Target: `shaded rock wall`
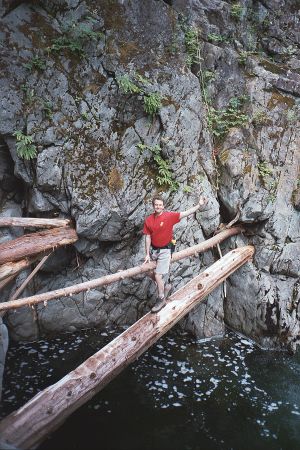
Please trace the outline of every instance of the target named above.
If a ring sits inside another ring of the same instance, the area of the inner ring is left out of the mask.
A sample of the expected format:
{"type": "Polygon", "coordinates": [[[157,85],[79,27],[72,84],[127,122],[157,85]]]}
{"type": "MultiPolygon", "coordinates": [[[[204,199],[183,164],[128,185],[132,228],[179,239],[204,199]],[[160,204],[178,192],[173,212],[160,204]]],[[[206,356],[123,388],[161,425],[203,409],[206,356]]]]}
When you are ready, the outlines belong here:
{"type": "MultiPolygon", "coordinates": [[[[180,249],[197,243],[210,236],[221,222],[227,222],[240,212],[240,221],[248,225],[248,233],[223,245],[223,251],[248,242],[256,246],[255,260],[234,274],[227,283],[227,300],[220,288],[182,322],[182,326],[200,336],[222,334],[225,323],[255,339],[263,346],[295,349],[299,339],[299,94],[300,90],[299,35],[299,12],[296,1],[243,1],[236,3],[217,1],[102,0],[98,1],[54,1],[46,7],[41,1],[3,8],[1,54],[5,70],[0,81],[2,94],[0,111],[1,161],[1,215],[61,216],[74,219],[80,239],[73,248],[54,256],[27,290],[26,295],[68,285],[139,264],[143,260],[144,248],[141,232],[144,217],[151,212],[151,197],[156,190],[162,191],[169,209],[184,210],[192,205],[201,190],[210,199],[206,210],[184,220],[175,229],[180,249]],[[31,137],[37,150],[37,158],[27,161],[18,156],[14,133],[18,130],[31,137]],[[159,110],[149,115],[144,103],[158,93],[161,104],[159,110]],[[160,180],[162,164],[165,170],[163,184],[160,180]],[[153,149],[159,149],[159,158],[154,159],[153,149]]],[[[109,287],[38,306],[34,313],[26,309],[7,314],[6,321],[14,338],[31,339],[41,334],[92,326],[126,325],[134,321],[149,309],[155,297],[154,287],[147,278],[137,278],[109,287]]],[[[175,286],[180,286],[218,257],[213,251],[199,257],[174,264],[171,277],[175,286]]],[[[2,302],[26,275],[21,273],[14,285],[3,291],[2,302]]],[[[2,240],[12,238],[11,230],[4,230],[2,240]]]]}

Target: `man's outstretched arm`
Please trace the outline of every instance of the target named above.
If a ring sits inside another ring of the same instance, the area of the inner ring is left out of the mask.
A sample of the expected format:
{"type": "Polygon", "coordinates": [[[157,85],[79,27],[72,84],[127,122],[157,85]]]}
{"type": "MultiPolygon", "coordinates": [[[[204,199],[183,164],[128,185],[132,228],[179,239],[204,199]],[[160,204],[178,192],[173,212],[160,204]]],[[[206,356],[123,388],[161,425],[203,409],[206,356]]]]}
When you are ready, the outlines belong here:
{"type": "Polygon", "coordinates": [[[149,235],[145,235],[145,259],[144,263],[146,263],[150,262],[150,252],[151,240],[151,236],[149,235]]]}
{"type": "Polygon", "coordinates": [[[206,205],[208,201],[205,197],[201,196],[200,197],[198,203],[198,204],[191,208],[183,212],[180,212],[180,220],[183,218],[188,216],[192,214],[198,210],[206,205]]]}

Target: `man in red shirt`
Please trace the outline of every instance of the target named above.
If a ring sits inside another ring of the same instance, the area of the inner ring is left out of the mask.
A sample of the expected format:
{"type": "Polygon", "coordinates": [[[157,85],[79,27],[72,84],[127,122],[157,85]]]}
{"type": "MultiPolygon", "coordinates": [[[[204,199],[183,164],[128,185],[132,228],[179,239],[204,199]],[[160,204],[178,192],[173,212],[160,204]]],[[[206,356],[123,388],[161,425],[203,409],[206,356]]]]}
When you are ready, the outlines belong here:
{"type": "Polygon", "coordinates": [[[143,233],[145,234],[145,248],[146,254],[145,259],[145,263],[150,262],[151,259],[157,261],[155,271],[152,275],[153,280],[156,281],[158,290],[158,301],[152,309],[151,312],[157,312],[165,306],[167,297],[171,289],[171,285],[164,282],[163,276],[168,274],[171,260],[171,242],[173,238],[173,226],[183,218],[192,214],[202,207],[206,205],[207,201],[204,197],[200,196],[199,201],[197,205],[183,212],[172,212],[164,211],[164,200],[159,196],[155,196],[152,201],[154,213],[147,217],[144,223],[143,233]]]}

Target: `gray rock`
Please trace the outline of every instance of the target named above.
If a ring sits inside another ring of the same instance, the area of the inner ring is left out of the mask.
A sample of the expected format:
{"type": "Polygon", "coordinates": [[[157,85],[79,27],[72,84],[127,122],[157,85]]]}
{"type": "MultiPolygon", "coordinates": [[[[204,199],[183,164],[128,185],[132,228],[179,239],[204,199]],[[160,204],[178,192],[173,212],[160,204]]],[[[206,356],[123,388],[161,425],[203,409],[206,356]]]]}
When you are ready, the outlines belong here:
{"type": "Polygon", "coordinates": [[[9,340],[7,328],[3,321],[1,317],[0,322],[0,399],[1,401],[2,388],[2,384],[3,374],[5,366],[5,362],[6,354],[8,347],[9,340]]]}

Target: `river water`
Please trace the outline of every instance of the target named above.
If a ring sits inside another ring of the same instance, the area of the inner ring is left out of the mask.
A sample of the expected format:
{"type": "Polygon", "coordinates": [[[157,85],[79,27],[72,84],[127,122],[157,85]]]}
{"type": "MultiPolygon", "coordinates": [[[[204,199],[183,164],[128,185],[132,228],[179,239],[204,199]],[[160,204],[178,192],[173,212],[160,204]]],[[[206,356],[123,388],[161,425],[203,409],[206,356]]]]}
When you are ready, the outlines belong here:
{"type": "MultiPolygon", "coordinates": [[[[62,426],[40,446],[39,450],[100,450],[206,450],[215,449],[252,450],[256,449],[287,450],[300,449],[300,352],[293,356],[284,353],[263,351],[244,338],[228,332],[225,337],[208,340],[198,340],[176,329],[163,337],[150,349],[90,401],[73,414],[62,426]]],[[[113,331],[102,333],[95,329],[28,344],[11,344],[7,357],[2,404],[0,412],[2,417],[21,406],[40,390],[57,381],[117,335],[113,331]]]]}

